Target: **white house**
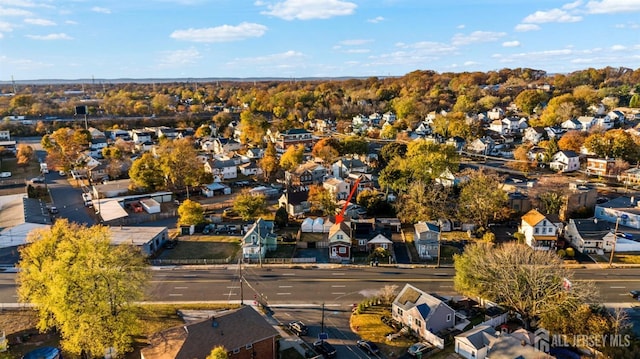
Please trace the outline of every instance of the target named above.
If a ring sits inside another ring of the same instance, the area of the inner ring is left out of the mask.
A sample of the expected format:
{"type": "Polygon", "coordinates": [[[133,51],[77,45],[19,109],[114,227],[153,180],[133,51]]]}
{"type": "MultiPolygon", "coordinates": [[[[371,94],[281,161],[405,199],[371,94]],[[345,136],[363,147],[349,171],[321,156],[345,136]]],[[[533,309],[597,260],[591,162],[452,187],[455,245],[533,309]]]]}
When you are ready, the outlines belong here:
{"type": "Polygon", "coordinates": [[[555,248],[558,232],[558,226],[555,224],[544,215],[535,209],[532,209],[522,217],[519,231],[525,235],[525,241],[531,248],[542,250],[550,250],[555,248]]]}
{"type": "Polygon", "coordinates": [[[568,151],[558,151],[553,157],[549,165],[551,169],[564,173],[579,170],[580,166],[580,162],[578,154],[572,151],[568,151]]]}
{"type": "Polygon", "coordinates": [[[340,200],[347,198],[350,192],[350,184],[342,179],[332,177],[327,179],[323,183],[323,187],[329,191],[333,195],[335,199],[340,200]]]}

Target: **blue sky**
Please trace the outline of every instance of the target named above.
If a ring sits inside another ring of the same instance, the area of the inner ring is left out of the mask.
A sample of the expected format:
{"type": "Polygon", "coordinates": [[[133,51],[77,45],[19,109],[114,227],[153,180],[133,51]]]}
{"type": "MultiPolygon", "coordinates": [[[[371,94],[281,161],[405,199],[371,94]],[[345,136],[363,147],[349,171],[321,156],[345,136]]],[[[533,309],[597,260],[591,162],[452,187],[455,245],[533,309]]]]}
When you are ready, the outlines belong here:
{"type": "Polygon", "coordinates": [[[589,68],[618,67],[640,68],[640,0],[600,0],[571,2],[548,0],[265,0],[248,1],[239,0],[0,0],[0,80],[71,79],[250,77],[400,76],[415,70],[433,70],[439,72],[485,71],[523,67],[563,73],[589,68]]]}

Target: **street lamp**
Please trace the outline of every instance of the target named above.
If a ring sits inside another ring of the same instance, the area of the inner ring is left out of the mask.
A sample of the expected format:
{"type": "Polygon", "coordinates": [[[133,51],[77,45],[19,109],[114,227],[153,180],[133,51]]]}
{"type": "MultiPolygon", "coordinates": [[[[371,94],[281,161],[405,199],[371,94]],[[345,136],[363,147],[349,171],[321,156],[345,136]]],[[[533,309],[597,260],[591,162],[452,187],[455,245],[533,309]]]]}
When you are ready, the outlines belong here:
{"type": "Polygon", "coordinates": [[[620,219],[626,220],[629,216],[625,214],[621,214],[623,215],[617,217],[616,222],[614,233],[614,239],[611,251],[609,262],[609,267],[611,268],[612,267],[615,249],[616,244],[618,236],[618,230],[620,219]]]}

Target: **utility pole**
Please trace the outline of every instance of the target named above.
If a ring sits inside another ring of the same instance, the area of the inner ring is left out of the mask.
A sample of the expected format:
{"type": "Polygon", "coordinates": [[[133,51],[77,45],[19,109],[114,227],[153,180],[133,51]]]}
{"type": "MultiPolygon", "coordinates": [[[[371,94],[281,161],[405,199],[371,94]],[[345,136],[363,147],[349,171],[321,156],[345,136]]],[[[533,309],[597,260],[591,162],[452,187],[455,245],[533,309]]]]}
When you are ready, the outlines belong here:
{"type": "Polygon", "coordinates": [[[614,239],[611,251],[609,262],[609,268],[612,268],[614,256],[615,248],[618,236],[618,230],[620,219],[626,219],[629,217],[625,214],[622,215],[617,217],[616,222],[614,233],[614,239]]]}
{"type": "Polygon", "coordinates": [[[240,286],[240,298],[241,296],[240,303],[242,307],[244,305],[243,300],[243,282],[242,265],[242,258],[240,258],[239,261],[239,268],[240,286]]]}

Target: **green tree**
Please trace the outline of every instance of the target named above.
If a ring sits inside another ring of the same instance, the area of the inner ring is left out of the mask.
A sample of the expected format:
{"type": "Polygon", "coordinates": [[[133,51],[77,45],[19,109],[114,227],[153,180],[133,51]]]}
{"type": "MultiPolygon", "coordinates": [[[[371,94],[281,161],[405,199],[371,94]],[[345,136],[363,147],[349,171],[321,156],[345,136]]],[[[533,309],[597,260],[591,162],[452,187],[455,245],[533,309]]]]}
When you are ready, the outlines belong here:
{"type": "Polygon", "coordinates": [[[595,288],[591,282],[583,281],[573,281],[571,272],[563,266],[559,257],[552,251],[536,251],[524,244],[510,242],[497,246],[484,242],[467,245],[462,255],[454,255],[454,265],[456,274],[454,278],[454,287],[456,291],[468,296],[492,301],[514,311],[522,316],[525,326],[529,328],[533,320],[554,312],[560,308],[575,307],[580,304],[592,301],[595,295],[595,288]],[[566,280],[574,284],[570,290],[565,289],[566,280]]]}
{"type": "Polygon", "coordinates": [[[245,144],[250,143],[254,145],[261,146],[269,124],[265,117],[258,113],[246,110],[240,114],[240,128],[241,130],[240,141],[245,144]]]}
{"type": "Polygon", "coordinates": [[[186,188],[202,184],[204,176],[204,168],[199,160],[197,160],[197,153],[190,138],[182,138],[174,140],[162,140],[157,151],[164,176],[173,188],[186,188]]]}
{"type": "Polygon", "coordinates": [[[584,146],[589,150],[593,152],[600,157],[620,158],[626,161],[635,162],[639,156],[638,146],[632,135],[622,129],[614,129],[608,131],[603,134],[599,133],[594,133],[588,136],[584,142],[584,146]]]}
{"type": "Polygon", "coordinates": [[[129,176],[132,182],[133,188],[140,188],[152,192],[165,187],[165,179],[161,165],[160,160],[155,157],[151,153],[147,152],[133,162],[129,171],[129,176]]]}
{"type": "Polygon", "coordinates": [[[349,155],[353,154],[366,155],[369,151],[369,145],[368,141],[364,138],[357,136],[350,136],[345,138],[340,141],[340,149],[339,151],[341,155],[349,155]]]}
{"type": "Polygon", "coordinates": [[[51,134],[42,137],[41,144],[47,152],[47,163],[53,167],[60,168],[71,169],[76,163],[85,150],[89,148],[91,136],[88,131],[81,129],[72,129],[65,127],[57,130],[51,134]]]}
{"type": "Polygon", "coordinates": [[[399,132],[397,128],[391,125],[385,125],[380,132],[380,138],[385,139],[395,139],[398,133],[399,132]]]}
{"type": "Polygon", "coordinates": [[[415,181],[410,184],[407,192],[400,195],[396,203],[397,215],[401,222],[406,223],[415,223],[419,221],[424,221],[437,220],[441,218],[447,218],[451,216],[455,210],[454,206],[455,204],[451,197],[451,190],[436,183],[427,183],[420,181],[415,181]]]}
{"type": "Polygon", "coordinates": [[[631,97],[629,104],[629,107],[634,108],[640,108],[640,94],[636,93],[631,97]]]}
{"type": "Polygon", "coordinates": [[[548,100],[548,96],[543,91],[539,90],[524,90],[519,93],[516,97],[514,101],[516,105],[520,110],[529,115],[533,114],[534,109],[542,104],[548,100]]]}
{"type": "Polygon", "coordinates": [[[218,346],[214,348],[213,348],[211,352],[207,357],[206,359],[224,359],[228,358],[227,350],[222,346],[218,346]]]}
{"type": "Polygon", "coordinates": [[[205,222],[204,214],[204,210],[201,204],[192,200],[188,199],[183,201],[178,208],[178,225],[187,226],[200,224],[205,222]]]}
{"type": "Polygon", "coordinates": [[[281,157],[279,163],[282,168],[287,171],[291,171],[301,164],[304,156],[304,146],[300,144],[295,146],[293,145],[289,146],[285,152],[281,157]]]}
{"type": "Polygon", "coordinates": [[[403,143],[395,142],[391,142],[384,145],[380,150],[379,156],[384,168],[392,159],[400,157],[404,157],[407,151],[407,145],[403,143]]]}
{"type": "Polygon", "coordinates": [[[274,224],[279,227],[282,228],[287,226],[288,224],[289,216],[288,218],[288,213],[285,207],[283,206],[277,209],[274,216],[274,224]]]}
{"type": "Polygon", "coordinates": [[[102,226],[86,227],[60,219],[48,230],[35,230],[29,234],[27,245],[21,248],[18,277],[18,294],[20,302],[34,304],[39,318],[37,326],[41,332],[55,328],[61,335],[61,345],[63,349],[77,355],[84,353],[91,357],[102,356],[106,348],[113,347],[121,354],[132,350],[133,336],[141,334],[140,325],[135,314],[135,302],[141,300],[146,286],[150,278],[142,254],[132,246],[124,245],[112,246],[110,228],[102,226]]]}
{"type": "Polygon", "coordinates": [[[334,198],[333,194],[329,190],[325,188],[321,185],[312,185],[309,189],[308,197],[308,201],[311,207],[311,211],[317,211],[322,212],[323,215],[333,215],[336,213],[337,205],[334,198]]]}
{"type": "Polygon", "coordinates": [[[483,170],[465,170],[463,174],[468,180],[462,187],[459,198],[458,207],[461,219],[472,221],[482,229],[486,229],[490,220],[500,220],[507,217],[509,213],[507,206],[508,195],[502,188],[503,183],[502,178],[493,172],[486,172],[483,170]]]}
{"type": "Polygon", "coordinates": [[[233,208],[240,216],[244,221],[247,221],[255,218],[265,213],[267,208],[267,204],[265,196],[261,194],[257,195],[253,195],[246,190],[245,190],[236,196],[234,201],[233,208]]]}

